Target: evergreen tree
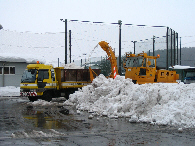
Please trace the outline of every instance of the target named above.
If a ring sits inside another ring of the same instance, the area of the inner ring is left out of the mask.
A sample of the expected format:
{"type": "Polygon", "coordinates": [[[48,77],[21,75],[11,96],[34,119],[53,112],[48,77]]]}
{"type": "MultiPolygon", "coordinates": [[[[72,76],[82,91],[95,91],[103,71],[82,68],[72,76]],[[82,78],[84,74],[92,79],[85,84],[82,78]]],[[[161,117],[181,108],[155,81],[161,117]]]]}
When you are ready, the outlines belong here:
{"type": "Polygon", "coordinates": [[[103,74],[105,76],[109,76],[111,72],[111,65],[109,60],[107,60],[107,55],[106,57],[102,59],[100,65],[99,65],[101,70],[101,74],[103,74]]]}
{"type": "Polygon", "coordinates": [[[4,28],[3,27],[0,23],[0,30],[4,28]]]}

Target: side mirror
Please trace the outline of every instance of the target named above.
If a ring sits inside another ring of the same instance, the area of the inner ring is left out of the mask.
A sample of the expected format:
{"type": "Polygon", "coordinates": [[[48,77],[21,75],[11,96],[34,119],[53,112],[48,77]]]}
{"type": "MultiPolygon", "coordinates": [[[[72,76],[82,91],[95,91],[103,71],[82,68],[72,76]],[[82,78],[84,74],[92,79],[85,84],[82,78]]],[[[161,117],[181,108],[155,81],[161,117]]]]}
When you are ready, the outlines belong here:
{"type": "Polygon", "coordinates": [[[51,69],[51,76],[53,81],[55,81],[55,74],[54,69],[51,69]]]}

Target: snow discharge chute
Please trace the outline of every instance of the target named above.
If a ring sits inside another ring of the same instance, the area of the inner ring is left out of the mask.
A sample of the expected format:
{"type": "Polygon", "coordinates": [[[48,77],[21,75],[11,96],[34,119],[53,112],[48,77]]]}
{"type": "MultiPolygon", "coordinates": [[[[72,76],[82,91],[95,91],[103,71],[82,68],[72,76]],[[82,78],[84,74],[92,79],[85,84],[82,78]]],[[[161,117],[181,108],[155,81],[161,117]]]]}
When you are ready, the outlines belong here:
{"type": "Polygon", "coordinates": [[[118,75],[117,59],[117,57],[115,57],[115,54],[113,50],[108,44],[108,43],[104,41],[100,41],[102,42],[99,42],[99,44],[104,51],[106,51],[106,52],[108,56],[109,61],[110,59],[111,67],[111,73],[109,77],[110,78],[114,78],[115,80],[116,76],[117,75],[118,75]]]}

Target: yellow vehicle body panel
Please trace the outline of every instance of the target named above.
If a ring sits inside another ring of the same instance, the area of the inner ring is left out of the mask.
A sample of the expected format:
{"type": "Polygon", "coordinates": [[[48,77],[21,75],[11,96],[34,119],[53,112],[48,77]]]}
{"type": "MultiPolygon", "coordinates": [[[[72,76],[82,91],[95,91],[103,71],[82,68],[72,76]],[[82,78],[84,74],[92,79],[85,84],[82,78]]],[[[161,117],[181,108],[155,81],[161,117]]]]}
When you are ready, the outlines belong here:
{"type": "Polygon", "coordinates": [[[61,88],[83,88],[81,87],[86,86],[92,83],[90,82],[61,82],[61,88]]]}

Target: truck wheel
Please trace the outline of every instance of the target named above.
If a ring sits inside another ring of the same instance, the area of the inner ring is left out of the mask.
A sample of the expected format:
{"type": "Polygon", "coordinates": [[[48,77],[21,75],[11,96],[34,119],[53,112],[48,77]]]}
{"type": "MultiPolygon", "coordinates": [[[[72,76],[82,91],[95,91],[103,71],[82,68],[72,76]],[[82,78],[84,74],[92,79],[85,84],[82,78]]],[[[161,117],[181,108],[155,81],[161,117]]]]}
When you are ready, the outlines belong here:
{"type": "Polygon", "coordinates": [[[68,92],[66,93],[65,94],[65,99],[67,99],[68,101],[70,93],[68,92]]]}
{"type": "Polygon", "coordinates": [[[51,91],[47,91],[45,92],[44,93],[42,99],[49,102],[52,100],[53,94],[51,91]]]}
{"type": "Polygon", "coordinates": [[[28,99],[32,102],[37,101],[38,98],[34,96],[29,96],[28,99]]]}

